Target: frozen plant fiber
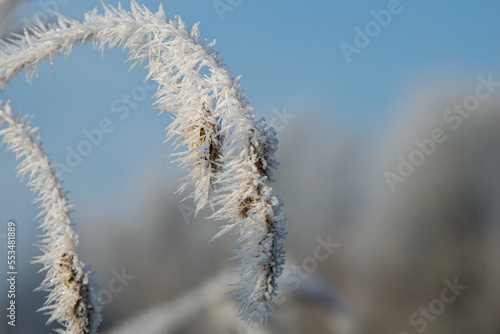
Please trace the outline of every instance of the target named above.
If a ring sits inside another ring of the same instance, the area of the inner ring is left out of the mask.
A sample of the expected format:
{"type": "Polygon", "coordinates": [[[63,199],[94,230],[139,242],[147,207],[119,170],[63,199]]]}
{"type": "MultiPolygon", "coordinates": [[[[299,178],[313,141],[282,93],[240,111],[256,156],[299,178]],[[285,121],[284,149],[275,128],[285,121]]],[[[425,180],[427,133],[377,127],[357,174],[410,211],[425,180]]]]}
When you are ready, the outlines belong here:
{"type": "Polygon", "coordinates": [[[239,303],[239,316],[251,323],[266,324],[278,289],[276,281],[282,271],[285,257],[282,241],[285,237],[285,219],[281,212],[282,202],[271,186],[277,162],[273,159],[278,143],[274,129],[267,127],[264,120],[255,121],[252,110],[240,86],[240,77],[233,78],[230,69],[213,49],[215,43],[201,39],[197,23],[188,29],[178,15],[168,20],[161,6],[155,14],[132,0],[130,12],[104,4],[104,15],[95,10],[86,14],[82,22],[59,15],[56,23],[47,25],[39,21],[36,27],[27,28],[24,33],[0,43],[0,87],[5,88],[8,81],[24,69],[28,81],[35,74],[40,63],[48,58],[53,67],[53,57],[61,53],[67,56],[75,45],[89,42],[99,51],[116,46],[128,51],[132,66],[145,62],[148,70],[147,78],[158,83],[155,106],[162,112],[167,111],[174,117],[166,129],[166,140],[172,139],[174,147],[174,161],[188,171],[179,190],[194,189],[188,197],[196,202],[196,212],[207,206],[213,210],[212,218],[228,222],[214,238],[228,232],[240,235],[234,258],[239,260],[240,279],[232,295],[239,303]]]}
{"type": "Polygon", "coordinates": [[[35,202],[39,202],[41,210],[38,216],[41,220],[41,227],[44,233],[40,246],[43,254],[37,257],[34,262],[41,263],[47,275],[38,289],[50,292],[44,306],[40,310],[50,314],[49,323],[55,320],[66,328],[58,331],[62,333],[95,333],[100,320],[99,310],[101,306],[99,301],[95,298],[93,292],[95,285],[91,271],[79,259],[76,249],[78,242],[78,237],[73,229],[73,225],[70,215],[70,207],[61,186],[55,174],[55,169],[41,148],[40,135],[36,133],[37,128],[31,128],[31,117],[14,115],[9,103],[4,105],[0,100],[0,135],[3,139],[2,144],[7,144],[7,149],[15,153],[17,159],[22,159],[18,166],[16,176],[21,177],[28,176],[28,185],[37,196],[35,202]]]}

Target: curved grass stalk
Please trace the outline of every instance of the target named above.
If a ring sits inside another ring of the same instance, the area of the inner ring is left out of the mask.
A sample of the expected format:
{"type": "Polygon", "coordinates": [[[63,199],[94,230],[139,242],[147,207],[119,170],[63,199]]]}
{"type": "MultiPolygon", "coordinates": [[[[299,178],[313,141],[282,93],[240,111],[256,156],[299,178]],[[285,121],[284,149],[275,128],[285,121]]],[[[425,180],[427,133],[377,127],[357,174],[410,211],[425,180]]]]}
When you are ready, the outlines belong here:
{"type": "Polygon", "coordinates": [[[179,330],[180,327],[191,319],[202,310],[210,305],[211,300],[215,298],[216,294],[223,294],[223,286],[228,280],[229,274],[224,273],[210,279],[203,283],[203,285],[191,291],[172,301],[165,302],[143,313],[136,316],[106,333],[107,334],[129,334],[142,333],[140,334],[172,333],[179,330]]]}
{"type": "MultiPolygon", "coordinates": [[[[236,273],[219,273],[219,274],[203,282],[201,285],[177,298],[169,301],[164,302],[129,319],[108,331],[104,334],[168,334],[177,332],[201,313],[205,311],[217,317],[225,316],[229,322],[235,312],[232,303],[227,298],[223,296],[225,285],[230,281],[235,278],[236,273]]],[[[237,329],[237,333],[260,334],[269,333],[264,328],[254,327],[250,328],[245,323],[241,323],[235,319],[233,323],[238,323],[237,329]]]]}
{"type": "Polygon", "coordinates": [[[208,205],[215,210],[213,218],[229,221],[215,237],[231,231],[240,235],[239,242],[241,246],[234,257],[240,260],[238,290],[233,293],[240,302],[240,316],[249,322],[265,324],[272,309],[272,299],[277,293],[276,279],[281,273],[285,258],[281,241],[285,238],[284,217],[281,213],[282,203],[269,184],[274,180],[272,174],[277,165],[274,159],[277,143],[274,129],[267,129],[263,120],[257,122],[239,84],[240,78],[232,78],[230,70],[212,48],[216,42],[201,41],[197,24],[187,30],[181,18],[167,19],[162,8],[154,13],[132,1],[130,12],[104,4],[104,15],[99,15],[96,10],[86,14],[82,23],[59,15],[57,23],[46,26],[41,22],[21,35],[0,44],[0,86],[4,88],[8,81],[24,69],[28,80],[35,74],[40,63],[47,58],[53,67],[53,57],[59,53],[68,55],[73,47],[82,43],[93,43],[94,47],[102,51],[106,46],[127,49],[132,66],[147,60],[148,78],[158,83],[156,106],[161,112],[168,111],[175,117],[167,129],[167,139],[174,138],[174,147],[187,149],[174,154],[181,167],[190,169],[180,190],[193,186],[195,191],[190,195],[197,203],[197,211],[208,205]],[[201,75],[202,69],[208,69],[209,75],[201,75]]]}
{"type": "Polygon", "coordinates": [[[54,169],[41,147],[40,135],[36,133],[37,129],[31,127],[31,117],[14,115],[9,103],[5,104],[0,100],[0,135],[3,139],[1,144],[6,144],[8,150],[14,152],[17,159],[22,159],[17,168],[16,175],[21,178],[28,176],[28,185],[37,196],[34,202],[39,202],[41,210],[37,217],[41,219],[41,227],[44,233],[39,244],[43,254],[37,257],[34,262],[42,264],[42,270],[46,271],[46,276],[38,290],[50,291],[44,306],[39,310],[50,314],[48,323],[56,321],[65,327],[57,332],[70,334],[79,333],[96,333],[100,318],[99,312],[101,305],[93,293],[95,285],[92,273],[88,267],[80,260],[77,253],[78,237],[73,228],[73,223],[70,216],[71,207],[68,203],[54,169]]]}

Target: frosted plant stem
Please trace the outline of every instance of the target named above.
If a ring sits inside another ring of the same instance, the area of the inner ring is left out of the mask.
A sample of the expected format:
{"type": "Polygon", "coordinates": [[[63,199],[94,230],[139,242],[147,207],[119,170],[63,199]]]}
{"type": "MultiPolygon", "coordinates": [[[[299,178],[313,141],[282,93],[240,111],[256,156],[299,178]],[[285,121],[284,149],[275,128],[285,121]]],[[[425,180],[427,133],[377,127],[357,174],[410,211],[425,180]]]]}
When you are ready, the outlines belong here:
{"type": "Polygon", "coordinates": [[[40,135],[36,133],[37,129],[31,127],[31,117],[18,115],[14,115],[9,103],[5,104],[0,100],[0,136],[7,149],[15,154],[17,159],[22,159],[16,170],[16,176],[22,178],[28,176],[28,185],[36,195],[35,202],[40,203],[41,211],[37,217],[42,221],[40,225],[44,233],[39,244],[43,254],[37,257],[34,262],[42,264],[42,270],[46,272],[46,276],[38,290],[50,291],[44,306],[40,310],[50,314],[48,322],[56,321],[65,327],[57,330],[61,333],[73,334],[96,333],[100,318],[99,312],[100,304],[93,294],[94,283],[91,271],[80,260],[77,253],[78,237],[74,230],[70,214],[71,207],[68,203],[54,169],[41,147],[40,135]]]}
{"type": "Polygon", "coordinates": [[[278,287],[276,281],[281,274],[285,258],[282,241],[285,237],[285,218],[281,212],[281,200],[270,185],[273,181],[273,172],[279,164],[273,159],[278,143],[274,129],[268,128],[263,120],[256,121],[240,85],[241,77],[233,78],[229,68],[212,48],[216,42],[201,41],[198,23],[187,29],[185,24],[177,15],[171,20],[166,17],[162,7],[155,14],[132,0],[130,12],[104,4],[104,15],[98,14],[96,10],[86,13],[82,23],[59,14],[57,23],[46,26],[42,22],[9,40],[0,42],[0,86],[4,88],[8,81],[24,69],[28,81],[35,74],[40,63],[47,58],[53,67],[53,58],[59,53],[69,54],[74,45],[89,42],[102,52],[105,48],[118,46],[128,50],[132,67],[147,60],[148,78],[158,83],[155,106],[162,112],[166,111],[173,115],[173,121],[167,128],[166,140],[173,138],[175,161],[183,168],[190,169],[179,189],[195,188],[189,196],[194,199],[197,211],[207,206],[214,210],[213,218],[229,222],[214,238],[230,231],[239,235],[239,248],[234,258],[239,260],[240,280],[233,294],[240,303],[240,316],[250,323],[266,324],[278,287]]]}
{"type": "Polygon", "coordinates": [[[222,287],[228,279],[229,274],[219,274],[219,275],[203,283],[203,285],[183,295],[176,300],[163,303],[131,319],[114,329],[105,334],[133,334],[137,333],[146,334],[162,334],[173,333],[185,323],[204,308],[208,306],[211,298],[216,294],[222,295],[223,291],[222,287]]]}

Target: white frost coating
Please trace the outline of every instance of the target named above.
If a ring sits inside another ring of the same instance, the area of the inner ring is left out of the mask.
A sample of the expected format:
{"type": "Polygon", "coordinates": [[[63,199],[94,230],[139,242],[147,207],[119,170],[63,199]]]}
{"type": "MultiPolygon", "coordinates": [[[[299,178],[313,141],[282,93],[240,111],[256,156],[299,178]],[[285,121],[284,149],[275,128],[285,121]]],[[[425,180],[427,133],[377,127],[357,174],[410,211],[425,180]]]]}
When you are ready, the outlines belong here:
{"type": "Polygon", "coordinates": [[[186,149],[174,152],[175,160],[181,167],[189,170],[179,191],[194,187],[193,193],[188,196],[196,201],[197,211],[208,205],[215,210],[213,217],[230,222],[215,237],[230,231],[240,234],[239,245],[235,258],[240,260],[238,290],[233,292],[235,298],[240,301],[240,316],[249,322],[265,324],[272,309],[272,299],[277,293],[276,279],[281,273],[285,258],[281,241],[286,235],[280,200],[271,187],[272,174],[277,165],[273,157],[278,144],[274,129],[268,129],[263,120],[255,122],[251,107],[239,85],[240,77],[232,78],[229,68],[212,48],[216,42],[201,41],[197,24],[187,30],[184,22],[176,15],[173,20],[167,19],[162,8],[154,13],[132,1],[130,12],[104,4],[104,16],[95,10],[86,14],[83,23],[58,15],[57,23],[46,26],[42,23],[9,41],[0,42],[0,86],[4,88],[8,81],[23,68],[29,81],[41,62],[48,58],[53,67],[53,57],[61,52],[67,55],[76,44],[91,42],[98,50],[118,46],[129,51],[129,60],[133,61],[133,66],[147,60],[148,77],[159,84],[155,104],[161,112],[169,111],[175,120],[167,127],[167,140],[172,138],[176,149],[186,149]]]}
{"type": "Polygon", "coordinates": [[[216,296],[222,296],[224,283],[228,281],[228,274],[219,274],[219,275],[203,283],[203,285],[192,291],[173,301],[166,302],[151,309],[131,319],[108,332],[105,334],[134,334],[138,333],[145,334],[166,334],[175,332],[191,318],[203,309],[210,306],[211,301],[217,300],[216,296]]]}
{"type": "Polygon", "coordinates": [[[41,227],[44,233],[40,242],[40,248],[44,254],[37,257],[34,262],[42,264],[42,270],[46,271],[46,276],[38,289],[50,292],[44,306],[40,310],[50,314],[48,322],[56,321],[65,327],[58,332],[70,334],[96,333],[100,318],[99,312],[101,305],[93,294],[94,286],[92,272],[79,259],[76,249],[78,242],[78,238],[73,229],[73,224],[69,215],[71,207],[68,203],[60,183],[56,177],[55,170],[41,147],[40,135],[36,133],[37,129],[30,126],[32,117],[14,115],[8,103],[4,105],[0,100],[0,137],[2,137],[2,144],[6,144],[8,150],[14,152],[17,159],[22,159],[16,170],[16,176],[21,178],[28,176],[28,185],[37,196],[34,202],[39,202],[41,210],[37,217],[41,220],[41,227]]]}

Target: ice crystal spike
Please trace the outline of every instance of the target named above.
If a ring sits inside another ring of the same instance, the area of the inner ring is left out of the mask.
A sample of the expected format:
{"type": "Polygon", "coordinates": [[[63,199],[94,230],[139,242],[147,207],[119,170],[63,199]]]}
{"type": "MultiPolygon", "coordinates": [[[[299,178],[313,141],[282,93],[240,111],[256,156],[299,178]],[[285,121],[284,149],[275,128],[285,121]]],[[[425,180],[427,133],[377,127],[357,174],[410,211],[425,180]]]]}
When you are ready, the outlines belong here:
{"type": "MultiPolygon", "coordinates": [[[[95,10],[85,14],[83,23],[58,15],[57,22],[47,27],[40,23],[25,34],[0,43],[0,86],[4,86],[23,69],[30,80],[41,62],[62,53],[66,55],[78,44],[89,43],[102,52],[107,47],[119,47],[128,51],[130,61],[135,65],[147,61],[147,78],[158,83],[155,106],[161,111],[170,112],[175,118],[167,128],[166,139],[172,139],[175,150],[173,156],[180,167],[188,170],[179,191],[194,189],[188,197],[194,198],[197,211],[208,206],[214,210],[212,217],[228,223],[216,237],[230,231],[240,235],[236,257],[239,261],[240,280],[232,296],[240,302],[240,316],[249,322],[265,324],[272,309],[272,301],[277,293],[277,279],[281,273],[285,259],[282,241],[285,237],[285,219],[281,212],[282,202],[271,186],[273,170],[278,166],[274,159],[277,143],[274,131],[267,128],[263,121],[256,122],[250,106],[240,86],[240,77],[233,78],[230,69],[213,49],[215,43],[201,38],[197,23],[189,30],[178,15],[171,20],[167,19],[161,6],[156,14],[132,1],[131,12],[105,4],[103,16],[95,10]]],[[[22,166],[21,172],[34,167],[36,161],[22,166]]],[[[62,314],[52,312],[51,319],[57,319],[62,314]]],[[[36,188],[42,186],[35,181],[36,188]]],[[[57,254],[63,257],[64,251],[57,254]]]]}

